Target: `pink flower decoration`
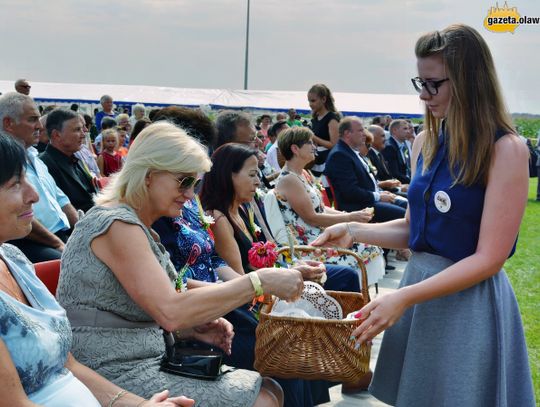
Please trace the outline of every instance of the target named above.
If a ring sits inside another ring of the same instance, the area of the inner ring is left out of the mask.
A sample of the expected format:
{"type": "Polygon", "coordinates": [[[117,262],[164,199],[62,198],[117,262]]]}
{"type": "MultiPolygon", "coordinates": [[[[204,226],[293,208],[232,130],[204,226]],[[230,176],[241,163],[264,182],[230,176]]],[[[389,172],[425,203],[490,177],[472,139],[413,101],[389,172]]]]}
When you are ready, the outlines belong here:
{"type": "Polygon", "coordinates": [[[251,249],[248,252],[248,258],[250,265],[256,268],[273,267],[278,257],[277,252],[273,249],[277,248],[275,244],[271,242],[254,242],[251,249]]]}

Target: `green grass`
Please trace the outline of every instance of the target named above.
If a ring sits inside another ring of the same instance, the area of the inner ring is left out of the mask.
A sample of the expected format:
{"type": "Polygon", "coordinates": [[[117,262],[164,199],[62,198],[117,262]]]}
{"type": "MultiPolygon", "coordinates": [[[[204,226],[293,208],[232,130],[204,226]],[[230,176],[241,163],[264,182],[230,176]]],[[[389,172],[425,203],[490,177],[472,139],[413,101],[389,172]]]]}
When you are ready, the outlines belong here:
{"type": "Polygon", "coordinates": [[[530,179],[529,198],[524,218],[521,225],[520,232],[516,254],[506,262],[505,268],[514,288],[521,311],[528,348],[530,366],[532,371],[536,400],[540,402],[540,202],[536,201],[537,178],[530,179]]]}

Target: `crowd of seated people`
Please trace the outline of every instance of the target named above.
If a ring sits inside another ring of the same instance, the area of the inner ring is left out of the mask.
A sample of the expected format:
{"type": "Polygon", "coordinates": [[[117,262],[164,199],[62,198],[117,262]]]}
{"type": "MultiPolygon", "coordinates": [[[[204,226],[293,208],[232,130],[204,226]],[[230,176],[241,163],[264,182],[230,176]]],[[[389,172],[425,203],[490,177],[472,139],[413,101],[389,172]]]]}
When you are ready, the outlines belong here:
{"type": "MultiPolygon", "coordinates": [[[[292,108],[287,115],[262,115],[259,128],[246,112],[224,111],[217,115],[215,122],[200,110],[174,106],[153,110],[147,118],[144,105],[134,105],[131,117],[123,112],[116,114],[112,97],[104,95],[94,118],[72,108],[55,106],[43,114],[30,96],[13,92],[0,97],[0,140],[10,154],[21,154],[22,162],[11,169],[2,167],[0,194],[15,177],[22,189],[19,206],[34,209],[25,215],[26,233],[7,231],[1,237],[0,256],[6,266],[6,277],[18,283],[6,294],[31,307],[47,302],[46,312],[60,316],[51,326],[62,351],[45,376],[31,383],[17,373],[42,362],[37,356],[21,371],[18,364],[30,362],[18,355],[17,337],[0,335],[0,357],[14,366],[9,377],[15,379],[14,401],[29,399],[39,404],[46,396],[52,406],[61,406],[66,394],[82,398],[81,405],[193,405],[204,405],[309,406],[328,401],[328,383],[262,378],[253,368],[257,317],[251,303],[259,289],[285,299],[298,298],[305,280],[319,281],[326,274],[325,289],[359,292],[361,282],[355,262],[343,258],[323,263],[297,258],[288,273],[272,268],[258,268],[249,263],[248,252],[256,242],[275,241],[265,213],[264,194],[275,189],[284,223],[289,227],[295,244],[309,244],[325,227],[341,221],[371,222],[379,213],[364,208],[348,209],[344,200],[340,211],[323,204],[318,180],[309,170],[315,158],[314,135],[292,108]],[[195,339],[224,349],[226,364],[238,368],[211,382],[161,372],[159,361],[165,349],[164,334],[176,340],[195,339]],[[62,258],[56,302],[33,275],[31,263],[62,258]],[[64,366],[74,374],[65,375],[64,366]],[[72,329],[65,329],[67,319],[72,329]],[[170,393],[153,393],[168,389],[170,393]]],[[[369,284],[376,283],[384,271],[379,249],[358,243],[354,250],[367,262],[369,284]]],[[[319,120],[328,98],[318,93],[324,87],[312,87],[309,100],[319,120]]],[[[350,391],[365,390],[370,379],[370,373],[361,382],[344,384],[350,391]]],[[[0,300],[5,303],[5,295],[6,284],[0,285],[0,300]]],[[[397,182],[387,187],[407,189],[397,182]]]]}

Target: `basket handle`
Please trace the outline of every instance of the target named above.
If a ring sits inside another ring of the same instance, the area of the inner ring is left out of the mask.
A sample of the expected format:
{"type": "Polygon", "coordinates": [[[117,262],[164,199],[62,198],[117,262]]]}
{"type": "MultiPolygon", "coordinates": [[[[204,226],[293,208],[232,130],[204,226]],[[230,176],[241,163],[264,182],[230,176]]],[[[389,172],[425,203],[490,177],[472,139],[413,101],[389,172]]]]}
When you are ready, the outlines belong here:
{"type": "MultiPolygon", "coordinates": [[[[346,249],[334,247],[316,247],[305,245],[294,245],[293,249],[295,253],[300,252],[313,252],[316,250],[320,250],[324,253],[326,250],[330,250],[335,251],[340,255],[348,255],[354,257],[356,261],[361,272],[361,292],[363,296],[366,301],[366,304],[371,301],[368,288],[368,284],[367,271],[365,266],[361,258],[356,252],[346,249]]],[[[284,246],[277,249],[278,254],[290,253],[290,247],[284,246]]]]}

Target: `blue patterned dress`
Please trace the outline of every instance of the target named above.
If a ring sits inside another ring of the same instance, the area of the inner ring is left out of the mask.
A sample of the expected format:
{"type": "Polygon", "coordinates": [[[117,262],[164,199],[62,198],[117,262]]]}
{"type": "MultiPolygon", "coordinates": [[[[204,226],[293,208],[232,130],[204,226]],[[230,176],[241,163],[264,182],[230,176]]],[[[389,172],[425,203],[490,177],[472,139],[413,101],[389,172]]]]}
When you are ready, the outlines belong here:
{"type": "Polygon", "coordinates": [[[184,277],[200,281],[215,282],[218,280],[217,269],[227,265],[216,253],[214,249],[214,243],[208,231],[204,229],[200,218],[196,201],[192,200],[186,202],[182,210],[182,215],[176,218],[162,218],[151,226],[159,235],[162,243],[170,254],[172,262],[178,272],[183,269],[187,270],[184,277]]]}
{"type": "Polygon", "coordinates": [[[77,399],[77,406],[92,407],[100,405],[88,389],[64,367],[72,342],[71,329],[64,310],[36,276],[32,265],[20,250],[10,244],[2,244],[0,248],[0,256],[4,261],[28,300],[31,306],[21,303],[0,289],[0,337],[6,346],[17,371],[24,390],[30,400],[37,404],[55,407],[65,407],[73,405],[73,401],[77,399]]]}

